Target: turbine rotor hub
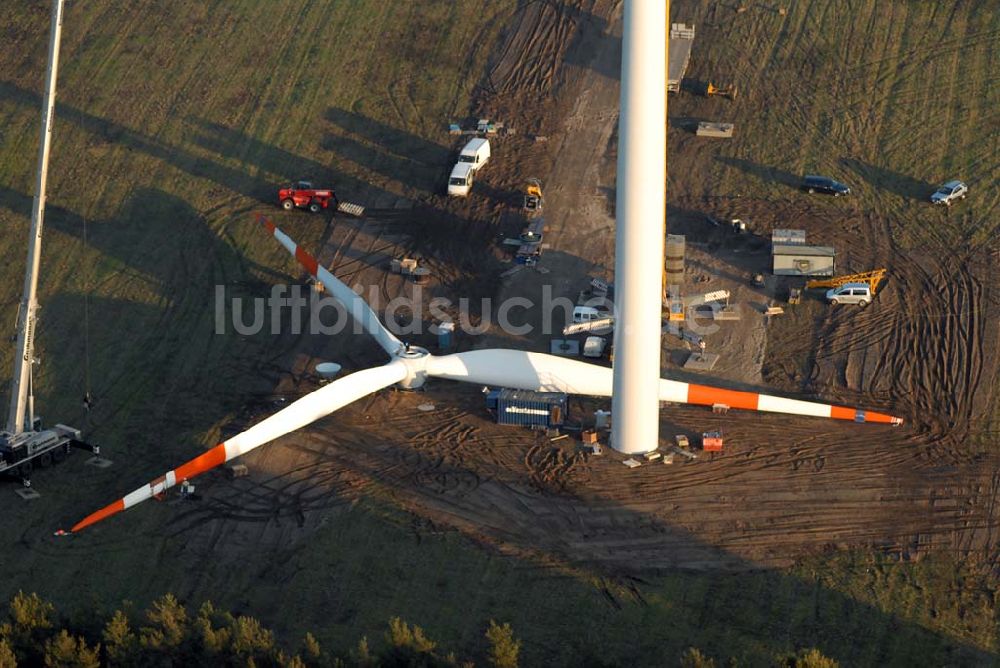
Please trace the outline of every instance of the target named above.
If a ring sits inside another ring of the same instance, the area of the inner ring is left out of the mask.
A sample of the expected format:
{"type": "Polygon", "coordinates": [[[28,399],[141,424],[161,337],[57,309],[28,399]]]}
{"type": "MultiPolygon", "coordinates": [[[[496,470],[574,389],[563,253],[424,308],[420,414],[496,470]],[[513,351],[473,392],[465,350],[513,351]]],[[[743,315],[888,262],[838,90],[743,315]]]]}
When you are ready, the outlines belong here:
{"type": "Polygon", "coordinates": [[[398,383],[399,387],[410,390],[420,388],[426,380],[427,376],[427,363],[431,356],[428,350],[422,347],[412,345],[401,349],[396,353],[395,357],[405,363],[407,371],[407,377],[398,383]]]}

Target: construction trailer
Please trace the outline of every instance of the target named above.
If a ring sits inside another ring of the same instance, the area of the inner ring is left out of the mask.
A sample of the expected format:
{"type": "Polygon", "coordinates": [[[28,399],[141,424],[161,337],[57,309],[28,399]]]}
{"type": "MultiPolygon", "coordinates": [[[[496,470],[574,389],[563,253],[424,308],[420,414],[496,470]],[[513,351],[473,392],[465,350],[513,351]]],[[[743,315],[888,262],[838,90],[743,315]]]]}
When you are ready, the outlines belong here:
{"type": "Polygon", "coordinates": [[[679,92],[681,82],[688,66],[695,36],[695,26],[678,23],[673,23],[670,29],[668,44],[668,71],[667,92],[679,92]]]}
{"type": "Polygon", "coordinates": [[[487,407],[496,413],[497,423],[503,425],[553,427],[561,426],[564,422],[567,410],[568,395],[564,393],[533,391],[503,388],[491,390],[487,395],[487,407]]]}
{"type": "Polygon", "coordinates": [[[833,276],[835,272],[835,248],[826,246],[786,245],[774,245],[772,253],[773,263],[773,274],[777,276],[833,276]]]}

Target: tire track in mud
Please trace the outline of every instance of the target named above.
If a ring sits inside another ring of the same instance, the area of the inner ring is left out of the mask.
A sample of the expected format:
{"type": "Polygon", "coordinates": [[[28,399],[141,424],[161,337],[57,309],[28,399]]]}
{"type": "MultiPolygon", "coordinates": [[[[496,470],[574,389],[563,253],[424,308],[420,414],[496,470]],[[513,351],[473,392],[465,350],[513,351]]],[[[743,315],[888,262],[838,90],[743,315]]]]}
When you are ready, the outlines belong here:
{"type": "Polygon", "coordinates": [[[548,87],[561,60],[561,55],[566,46],[568,32],[572,29],[574,24],[564,5],[545,2],[530,2],[518,13],[517,22],[508,37],[495,64],[491,66],[488,78],[497,92],[507,95],[516,91],[537,91],[548,87]]]}
{"type": "MultiPolygon", "coordinates": [[[[859,263],[890,258],[888,283],[868,310],[829,309],[818,322],[819,336],[788,348],[789,357],[816,349],[811,387],[830,397],[905,405],[912,425],[894,429],[735,413],[722,418],[694,408],[673,407],[664,416],[690,433],[721,426],[727,432],[727,452],[691,464],[653,465],[628,472],[611,452],[604,459],[582,456],[529,432],[488,424],[473,393],[447,383],[430,387],[426,396],[386,391],[268,449],[252,477],[222,486],[206,475],[207,505],[180,513],[169,529],[193,538],[198,552],[210,551],[246,523],[254,533],[309,527],[311,514],[349,503],[361,495],[387,495],[435,526],[448,525],[513,551],[538,551],[622,569],[669,567],[747,568],[746,556],[758,563],[779,563],[832,544],[878,544],[889,550],[923,550],[941,546],[967,551],[994,544],[998,481],[968,468],[960,437],[975,415],[975,394],[983,392],[984,369],[996,367],[984,340],[990,316],[982,274],[962,257],[949,258],[955,243],[944,230],[928,230],[922,253],[899,251],[889,231],[868,220],[855,241],[843,241],[859,263]],[[424,400],[441,405],[429,414],[414,410],[424,400]]],[[[507,43],[495,81],[513,91],[535,90],[556,75],[537,54],[561,54],[573,24],[549,3],[528,3],[507,43]],[[528,51],[523,81],[517,80],[521,51],[528,51]]],[[[335,230],[341,241],[333,257],[346,278],[361,271],[342,255],[357,244],[361,226],[335,230]]],[[[775,41],[773,58],[778,58],[787,38],[800,43],[810,31],[798,25],[775,41]]],[[[834,226],[846,218],[817,209],[816,217],[834,226]]],[[[789,214],[799,213],[802,205],[774,203],[789,214]]],[[[809,128],[808,107],[801,107],[803,127],[809,128]]]]}
{"type": "Polygon", "coordinates": [[[978,274],[979,264],[972,259],[975,249],[965,257],[943,238],[935,239],[918,253],[896,249],[888,232],[881,234],[869,224],[865,239],[878,239],[873,255],[890,258],[888,277],[875,303],[864,311],[839,309],[828,312],[819,328],[819,345],[814,358],[812,385],[829,391],[848,386],[854,393],[878,397],[893,396],[908,407],[906,413],[918,434],[942,444],[955,455],[976,416],[973,398],[981,391],[984,369],[996,364],[985,344],[990,306],[984,298],[985,286],[978,274]]]}
{"type": "MultiPolygon", "coordinates": [[[[797,154],[801,165],[806,146],[829,148],[829,155],[856,155],[878,164],[885,164],[886,155],[908,155],[921,146],[936,145],[928,137],[952,129],[951,116],[960,110],[950,106],[944,109],[945,117],[935,112],[940,97],[954,99],[954,89],[936,93],[942,84],[949,87],[958,85],[954,77],[935,77],[935,70],[951,72],[970,67],[975,71],[1000,31],[993,29],[979,30],[966,12],[958,16],[958,6],[953,7],[946,26],[934,25],[934,35],[953,35],[930,42],[920,39],[921,46],[907,47],[913,40],[911,20],[908,9],[895,4],[882,8],[873,4],[860,14],[846,27],[852,34],[846,41],[849,46],[856,43],[855,31],[867,35],[875,24],[893,26],[882,39],[865,39],[861,45],[837,56],[824,47],[828,21],[829,6],[805,13],[801,21],[782,24],[769,53],[759,59],[764,69],[772,60],[779,61],[784,72],[797,72],[796,85],[804,89],[800,94],[781,98],[782,120],[792,130],[778,138],[779,154],[797,154]],[[938,118],[941,122],[891,122],[908,118],[938,118]],[[899,20],[884,21],[883,12],[903,12],[899,20]],[[879,154],[872,153],[870,136],[878,136],[879,154]],[[869,57],[853,62],[849,56],[859,50],[869,57]],[[866,53],[872,44],[880,45],[878,52],[866,53]]],[[[994,77],[986,81],[964,82],[963,98],[984,97],[994,77]]],[[[963,129],[949,142],[936,142],[955,154],[989,153],[970,145],[957,151],[954,144],[970,134],[963,129]]],[[[983,67],[988,72],[995,68],[983,67]]]]}

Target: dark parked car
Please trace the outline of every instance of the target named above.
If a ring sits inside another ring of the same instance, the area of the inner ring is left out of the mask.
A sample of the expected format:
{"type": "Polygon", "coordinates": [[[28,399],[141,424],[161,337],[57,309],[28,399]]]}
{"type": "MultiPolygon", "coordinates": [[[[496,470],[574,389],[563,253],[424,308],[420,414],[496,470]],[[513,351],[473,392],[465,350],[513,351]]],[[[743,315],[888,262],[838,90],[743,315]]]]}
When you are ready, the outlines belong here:
{"type": "Polygon", "coordinates": [[[803,190],[810,193],[820,193],[831,194],[835,196],[850,195],[850,188],[846,185],[828,177],[813,175],[806,175],[800,187],[803,190]]]}

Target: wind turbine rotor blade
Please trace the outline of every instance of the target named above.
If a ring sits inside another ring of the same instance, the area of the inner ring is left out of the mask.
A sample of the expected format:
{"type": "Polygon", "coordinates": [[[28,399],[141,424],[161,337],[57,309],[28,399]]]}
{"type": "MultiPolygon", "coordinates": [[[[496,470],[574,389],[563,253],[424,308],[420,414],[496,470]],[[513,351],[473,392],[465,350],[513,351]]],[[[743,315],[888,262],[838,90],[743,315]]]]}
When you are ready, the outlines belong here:
{"type": "Polygon", "coordinates": [[[376,314],[363,299],[318,262],[314,257],[298,245],[264,216],[258,215],[258,218],[266,228],[313,277],[320,282],[335,299],[340,302],[355,321],[360,324],[364,331],[373,337],[389,355],[393,355],[403,347],[403,343],[380,322],[376,314]]]}
{"type": "Polygon", "coordinates": [[[430,376],[471,383],[545,392],[558,392],[594,396],[610,396],[612,389],[612,369],[548,354],[505,349],[483,349],[430,358],[426,372],[430,376]]]}
{"type": "Polygon", "coordinates": [[[354,373],[333,382],[301,398],[247,430],[214,447],[177,468],[166,473],[111,504],[91,514],[73,526],[70,532],[76,532],[161,493],[177,484],[221,465],[279,437],[299,429],[363,397],[403,380],[407,374],[405,363],[394,361],[386,365],[354,373]]]}
{"type": "Polygon", "coordinates": [[[707,406],[722,404],[732,408],[787,414],[896,425],[902,424],[904,419],[886,414],[849,407],[799,400],[752,392],[731,390],[695,384],[690,384],[674,381],[660,380],[661,400],[665,400],[707,406]],[[665,387],[667,383],[671,384],[667,392],[672,398],[664,399],[665,387]]]}
{"type": "MultiPolygon", "coordinates": [[[[486,349],[430,358],[427,369],[428,375],[458,381],[528,390],[598,396],[612,396],[612,370],[605,367],[546,354],[502,349],[486,349]]],[[[903,422],[902,418],[860,409],[779,397],[771,395],[732,390],[665,379],[659,379],[659,401],[709,406],[721,404],[734,408],[758,411],[897,425],[903,422]]]]}

